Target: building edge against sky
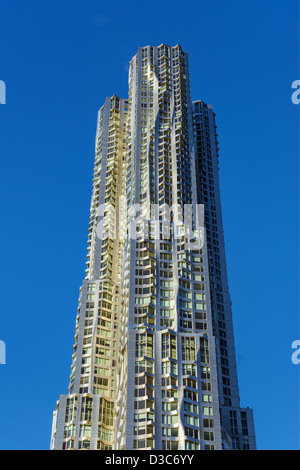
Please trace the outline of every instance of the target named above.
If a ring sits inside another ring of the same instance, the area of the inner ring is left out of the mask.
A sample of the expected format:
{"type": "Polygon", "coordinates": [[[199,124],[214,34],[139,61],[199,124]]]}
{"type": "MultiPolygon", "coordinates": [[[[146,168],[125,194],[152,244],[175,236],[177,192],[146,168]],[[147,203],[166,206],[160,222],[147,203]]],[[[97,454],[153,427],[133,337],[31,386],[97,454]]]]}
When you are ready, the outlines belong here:
{"type": "Polygon", "coordinates": [[[60,396],[53,417],[51,449],[97,449],[101,450],[146,449],[151,450],[256,449],[253,415],[251,408],[240,408],[230,297],[228,284],[219,185],[217,133],[213,109],[201,101],[191,102],[188,54],[178,46],[170,47],[163,45],[142,47],[130,62],[128,99],[108,97],[98,113],[92,198],[91,202],[86,276],[80,291],[68,394],[60,396]],[[195,245],[192,241],[201,232],[205,244],[195,245]],[[195,221],[199,206],[202,232],[195,221]],[[181,217],[189,212],[192,216],[189,224],[181,217]]]}

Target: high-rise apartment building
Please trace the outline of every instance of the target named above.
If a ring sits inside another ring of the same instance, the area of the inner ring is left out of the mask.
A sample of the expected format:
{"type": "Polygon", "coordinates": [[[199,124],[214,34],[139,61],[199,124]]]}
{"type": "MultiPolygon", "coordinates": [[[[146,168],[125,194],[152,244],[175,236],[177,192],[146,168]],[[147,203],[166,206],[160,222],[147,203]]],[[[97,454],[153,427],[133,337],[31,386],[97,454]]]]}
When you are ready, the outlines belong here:
{"type": "Polygon", "coordinates": [[[128,99],[107,98],[98,114],[92,199],[91,203],[86,276],[81,287],[76,323],[74,345],[68,394],[61,395],[54,412],[51,445],[51,449],[147,450],[256,449],[252,409],[240,407],[232,323],[231,302],[228,287],[218,176],[218,146],[214,113],[211,107],[201,101],[191,102],[188,56],[179,45],[140,48],[130,63],[128,99]]]}

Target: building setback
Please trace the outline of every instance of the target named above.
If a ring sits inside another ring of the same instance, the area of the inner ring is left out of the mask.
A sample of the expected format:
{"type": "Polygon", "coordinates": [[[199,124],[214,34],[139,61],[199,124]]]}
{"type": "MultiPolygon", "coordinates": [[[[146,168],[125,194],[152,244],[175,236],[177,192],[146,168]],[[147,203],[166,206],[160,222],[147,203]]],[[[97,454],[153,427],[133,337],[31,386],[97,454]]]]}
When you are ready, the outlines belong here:
{"type": "Polygon", "coordinates": [[[80,290],[68,394],[60,396],[53,417],[51,449],[147,450],[256,449],[252,409],[240,407],[230,297],[228,286],[218,174],[218,147],[215,118],[212,108],[201,101],[191,102],[188,54],[179,46],[169,47],[164,44],[158,47],[141,47],[130,62],[128,99],[108,97],[98,113],[92,198],[91,202],[86,275],[80,290]]]}

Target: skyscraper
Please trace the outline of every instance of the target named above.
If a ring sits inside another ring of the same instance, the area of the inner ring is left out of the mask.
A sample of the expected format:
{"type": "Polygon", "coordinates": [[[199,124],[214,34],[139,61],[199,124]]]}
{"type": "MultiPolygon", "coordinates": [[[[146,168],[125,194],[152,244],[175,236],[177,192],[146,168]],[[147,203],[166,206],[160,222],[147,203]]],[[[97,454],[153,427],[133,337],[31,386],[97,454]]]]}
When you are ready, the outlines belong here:
{"type": "Polygon", "coordinates": [[[211,107],[201,101],[191,102],[188,54],[179,46],[169,47],[163,44],[158,47],[141,47],[130,62],[128,99],[107,98],[98,114],[92,199],[91,203],[86,276],[81,287],[76,323],[74,345],[68,394],[61,395],[54,412],[51,445],[51,449],[97,449],[101,450],[148,449],[165,450],[236,449],[256,449],[252,409],[240,407],[233,334],[231,304],[228,286],[218,177],[218,146],[214,113],[211,107]]]}

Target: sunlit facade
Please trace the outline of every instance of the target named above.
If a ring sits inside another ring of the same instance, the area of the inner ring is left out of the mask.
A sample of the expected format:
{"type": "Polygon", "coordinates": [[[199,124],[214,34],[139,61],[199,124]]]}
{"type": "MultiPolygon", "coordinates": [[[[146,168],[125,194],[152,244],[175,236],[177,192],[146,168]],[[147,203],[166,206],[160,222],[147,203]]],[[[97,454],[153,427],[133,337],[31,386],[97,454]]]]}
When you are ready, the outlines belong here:
{"type": "Polygon", "coordinates": [[[76,322],[75,337],[68,394],[61,395],[54,412],[51,445],[52,449],[147,450],[256,449],[252,410],[240,408],[235,357],[230,297],[228,290],[218,175],[218,147],[214,112],[203,101],[191,102],[188,54],[179,47],[160,46],[140,48],[130,63],[128,99],[107,98],[98,115],[92,199],[91,203],[86,276],[81,288],[76,322]]]}

